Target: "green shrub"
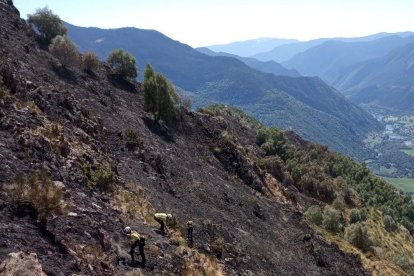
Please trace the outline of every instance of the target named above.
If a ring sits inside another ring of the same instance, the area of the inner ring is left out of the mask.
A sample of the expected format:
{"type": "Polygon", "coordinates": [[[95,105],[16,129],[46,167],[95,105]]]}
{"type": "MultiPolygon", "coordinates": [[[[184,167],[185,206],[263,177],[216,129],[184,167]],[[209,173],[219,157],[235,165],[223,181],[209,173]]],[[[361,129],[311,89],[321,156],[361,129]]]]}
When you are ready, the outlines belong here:
{"type": "Polygon", "coordinates": [[[316,189],[317,189],[319,197],[323,200],[330,202],[335,199],[335,190],[333,189],[331,181],[328,180],[330,179],[325,179],[321,182],[318,182],[317,185],[316,189]]]}
{"type": "Polygon", "coordinates": [[[131,128],[127,128],[124,132],[124,136],[127,141],[126,142],[126,146],[128,150],[133,151],[137,148],[137,147],[142,148],[144,143],[143,139],[142,139],[137,131],[131,128]]]}
{"type": "Polygon", "coordinates": [[[411,235],[414,235],[414,223],[410,222],[408,219],[404,218],[401,222],[402,225],[409,231],[411,235]]]}
{"type": "Polygon", "coordinates": [[[322,225],[323,220],[323,216],[322,211],[320,207],[316,205],[312,205],[314,206],[309,207],[307,211],[305,212],[305,216],[308,220],[317,225],[322,225]]]}
{"type": "Polygon", "coordinates": [[[346,228],[345,233],[345,239],[349,242],[356,247],[360,249],[364,252],[368,251],[372,243],[368,235],[367,229],[360,223],[354,223],[356,224],[352,224],[346,228]]]}
{"type": "Polygon", "coordinates": [[[99,65],[99,60],[96,54],[92,52],[85,52],[82,57],[82,69],[85,71],[90,73],[97,69],[99,65]]]}
{"type": "Polygon", "coordinates": [[[117,50],[112,51],[109,55],[107,59],[109,66],[113,69],[116,74],[125,79],[128,78],[136,78],[137,76],[137,69],[136,60],[131,54],[126,52],[121,49],[117,49],[117,50]]]}
{"type": "Polygon", "coordinates": [[[50,46],[49,44],[49,52],[60,61],[63,67],[74,66],[79,66],[79,65],[81,61],[80,55],[76,47],[72,42],[67,36],[61,36],[59,35],[52,39],[50,46]]]}
{"type": "Polygon", "coordinates": [[[384,226],[387,231],[392,232],[396,230],[397,230],[397,225],[393,218],[392,217],[388,215],[384,215],[383,220],[384,226]]]}
{"type": "Polygon", "coordinates": [[[53,38],[59,35],[66,35],[67,31],[66,27],[63,24],[61,20],[58,15],[53,14],[53,12],[48,8],[46,7],[42,9],[37,9],[35,13],[28,15],[28,22],[34,26],[36,30],[40,33],[40,37],[47,43],[50,43],[53,38]]]}
{"type": "Polygon", "coordinates": [[[336,197],[332,204],[332,207],[341,212],[345,209],[345,202],[344,198],[340,195],[336,197]]]}
{"type": "Polygon", "coordinates": [[[84,175],[86,179],[86,183],[89,189],[97,189],[106,192],[111,192],[114,190],[114,186],[116,181],[116,176],[112,170],[109,166],[99,165],[90,165],[85,163],[81,163],[81,167],[84,175]]]}
{"type": "Polygon", "coordinates": [[[65,210],[66,206],[62,190],[52,182],[46,171],[41,171],[31,175],[28,177],[18,176],[13,179],[11,184],[6,189],[10,200],[15,203],[20,204],[28,203],[36,210],[38,221],[43,224],[45,224],[47,218],[51,215],[62,214],[65,210]]]}
{"type": "MultiPolygon", "coordinates": [[[[395,256],[392,258],[393,263],[402,268],[405,272],[409,273],[413,273],[414,272],[414,268],[412,264],[411,264],[408,256],[407,255],[403,253],[400,253],[395,256]]],[[[408,275],[413,275],[411,274],[410,274],[408,275]]]]}
{"type": "Polygon", "coordinates": [[[154,116],[154,120],[157,124],[161,119],[167,123],[171,122],[176,112],[176,104],[179,98],[176,92],[174,87],[165,77],[160,74],[155,72],[150,65],[147,65],[144,75],[144,107],[147,112],[151,112],[154,116]]]}
{"type": "MultiPolygon", "coordinates": [[[[289,173],[285,171],[284,164],[280,157],[278,156],[271,156],[270,157],[266,157],[266,158],[261,160],[262,164],[262,167],[265,168],[268,173],[269,173],[279,181],[284,183],[285,178],[290,178],[289,177],[288,175],[289,173]]],[[[291,182],[291,180],[290,179],[286,179],[286,182],[291,182]]]]}
{"type": "Polygon", "coordinates": [[[228,131],[227,130],[223,130],[220,135],[220,138],[229,143],[234,144],[237,142],[236,138],[228,131]]]}
{"type": "Polygon", "coordinates": [[[259,129],[259,130],[256,136],[256,142],[262,149],[267,155],[279,155],[285,162],[288,147],[286,139],[282,131],[278,129],[274,128],[269,128],[263,127],[259,129]]]}
{"type": "Polygon", "coordinates": [[[323,214],[323,219],[322,224],[325,229],[333,233],[338,233],[341,229],[342,226],[340,222],[341,220],[341,212],[332,208],[328,206],[325,206],[323,214]]]}
{"type": "Polygon", "coordinates": [[[367,219],[367,215],[365,211],[360,209],[354,208],[355,209],[351,209],[349,216],[349,220],[351,224],[364,221],[367,219]]]}

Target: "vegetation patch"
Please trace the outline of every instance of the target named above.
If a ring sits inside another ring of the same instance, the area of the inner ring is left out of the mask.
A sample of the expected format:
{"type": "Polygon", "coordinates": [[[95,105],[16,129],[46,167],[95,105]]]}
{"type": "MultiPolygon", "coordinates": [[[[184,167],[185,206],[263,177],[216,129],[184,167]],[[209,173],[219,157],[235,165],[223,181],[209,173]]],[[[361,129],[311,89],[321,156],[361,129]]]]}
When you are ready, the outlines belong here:
{"type": "Polygon", "coordinates": [[[87,52],[82,55],[82,69],[87,72],[90,73],[92,73],[98,68],[99,64],[99,60],[96,54],[92,52],[87,52]]]}
{"type": "Polygon", "coordinates": [[[155,211],[147,197],[144,189],[135,183],[128,183],[125,188],[119,189],[116,191],[111,201],[112,205],[117,208],[120,209],[123,215],[123,219],[129,224],[137,220],[142,220],[149,224],[155,224],[155,220],[153,219],[153,215],[155,211]]]}
{"type": "Polygon", "coordinates": [[[212,256],[202,254],[196,251],[193,251],[193,254],[190,259],[186,260],[184,263],[184,270],[182,275],[187,276],[198,275],[221,276],[226,275],[223,270],[223,265],[218,262],[217,259],[212,256]]]}
{"type": "Polygon", "coordinates": [[[91,165],[83,162],[81,162],[81,168],[86,181],[86,184],[89,189],[97,189],[104,192],[113,192],[116,181],[116,176],[112,169],[109,165],[95,164],[91,165]]]}
{"type": "Polygon", "coordinates": [[[54,14],[49,8],[46,7],[41,9],[37,9],[35,13],[28,15],[28,21],[35,29],[38,33],[41,39],[48,43],[55,37],[59,35],[66,35],[67,30],[63,23],[58,15],[54,14]]]}
{"type": "Polygon", "coordinates": [[[76,47],[73,43],[68,36],[63,36],[59,35],[53,38],[49,47],[49,51],[54,57],[58,59],[63,67],[71,67],[69,66],[78,67],[81,63],[81,57],[76,47]]]}
{"type": "Polygon", "coordinates": [[[46,172],[42,170],[29,176],[17,176],[12,179],[11,184],[5,188],[11,202],[17,204],[30,204],[36,211],[38,220],[41,224],[45,224],[47,219],[50,215],[57,215],[62,214],[67,210],[67,206],[64,200],[63,192],[60,187],[56,186],[52,181],[46,172]]]}
{"type": "Polygon", "coordinates": [[[142,149],[144,144],[143,138],[142,138],[136,130],[131,128],[126,128],[123,134],[124,139],[126,140],[126,145],[125,143],[126,148],[130,151],[133,151],[137,149],[138,148],[142,149]]]}
{"type": "MultiPolygon", "coordinates": [[[[394,260],[397,253],[404,252],[414,252],[414,246],[412,242],[414,233],[414,203],[410,197],[401,193],[383,179],[372,174],[364,164],[360,164],[341,154],[331,152],[325,147],[290,136],[276,129],[262,128],[257,133],[256,142],[262,149],[266,157],[259,162],[265,169],[266,159],[274,156],[278,157],[278,166],[274,166],[275,175],[280,175],[281,168],[286,170],[292,177],[292,183],[301,191],[324,202],[326,207],[312,206],[305,212],[305,217],[329,239],[340,245],[343,250],[347,251],[356,252],[361,255],[364,263],[372,273],[379,267],[385,271],[401,271],[405,265],[397,265],[394,260]],[[396,245],[392,242],[396,240],[400,241],[396,245]],[[387,239],[386,243],[382,239],[387,239]]],[[[408,261],[403,256],[397,260],[402,264],[412,263],[411,256],[408,261]]]]}
{"type": "Polygon", "coordinates": [[[230,116],[237,119],[241,125],[246,126],[253,128],[258,128],[262,126],[262,124],[256,119],[248,115],[244,112],[236,108],[228,106],[221,104],[214,104],[207,107],[199,109],[199,112],[206,114],[208,114],[214,116],[219,116],[223,117],[226,116],[230,116]]]}
{"type": "Polygon", "coordinates": [[[151,112],[154,116],[154,120],[157,124],[161,120],[167,123],[170,123],[174,117],[176,113],[176,105],[179,99],[179,97],[175,89],[174,85],[161,74],[154,72],[153,68],[149,65],[146,66],[144,81],[144,107],[147,112],[151,112]]]}
{"type": "Polygon", "coordinates": [[[137,76],[137,69],[136,60],[130,53],[126,52],[121,49],[116,49],[111,52],[108,57],[107,61],[109,65],[113,70],[115,74],[124,79],[132,78],[131,79],[138,77],[137,76]]]}

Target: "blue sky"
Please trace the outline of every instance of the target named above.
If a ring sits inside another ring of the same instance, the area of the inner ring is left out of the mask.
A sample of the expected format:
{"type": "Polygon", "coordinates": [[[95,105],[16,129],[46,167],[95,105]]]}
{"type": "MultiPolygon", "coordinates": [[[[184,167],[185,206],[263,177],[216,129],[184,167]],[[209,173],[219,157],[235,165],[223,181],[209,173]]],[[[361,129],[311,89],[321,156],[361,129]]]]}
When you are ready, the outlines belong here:
{"type": "Polygon", "coordinates": [[[64,20],[70,23],[81,26],[94,26],[104,28],[113,28],[129,26],[140,28],[157,30],[172,38],[195,47],[263,37],[294,38],[304,40],[324,37],[348,37],[361,36],[381,32],[414,31],[414,0],[237,0],[136,0],[14,0],[15,5],[21,11],[21,16],[25,18],[28,13],[33,13],[36,9],[47,5],[64,20]]]}

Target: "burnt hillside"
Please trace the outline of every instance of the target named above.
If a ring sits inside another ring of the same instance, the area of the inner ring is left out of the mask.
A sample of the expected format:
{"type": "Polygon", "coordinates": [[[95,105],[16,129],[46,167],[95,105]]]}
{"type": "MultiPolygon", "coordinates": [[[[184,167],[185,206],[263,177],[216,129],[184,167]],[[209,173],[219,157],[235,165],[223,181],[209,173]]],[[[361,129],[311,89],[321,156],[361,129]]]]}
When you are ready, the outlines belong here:
{"type": "Polygon", "coordinates": [[[93,76],[76,69],[62,69],[48,52],[39,48],[34,33],[19,16],[11,1],[0,0],[0,73],[2,84],[0,91],[0,220],[0,262],[12,251],[36,252],[46,275],[86,274],[91,275],[121,275],[136,268],[114,262],[118,245],[129,251],[119,233],[128,224],[147,236],[147,267],[141,271],[146,275],[163,273],[197,275],[203,271],[213,275],[366,275],[358,256],[341,252],[336,245],[330,245],[310,228],[302,217],[302,207],[315,200],[289,189],[256,165],[254,159],[264,154],[256,144],[256,129],[230,115],[219,116],[181,111],[173,126],[155,125],[144,110],[141,84],[121,82],[111,77],[109,68],[102,64],[93,76]],[[45,224],[39,223],[39,212],[32,204],[13,201],[9,186],[23,181],[28,188],[32,183],[47,183],[62,190],[65,207],[63,212],[47,215],[45,224]],[[179,228],[165,237],[154,231],[156,226],[151,218],[154,211],[166,211],[175,213],[181,226],[191,216],[195,225],[195,245],[193,249],[187,247],[180,234],[179,228]],[[106,185],[100,186],[103,178],[106,185]]]}

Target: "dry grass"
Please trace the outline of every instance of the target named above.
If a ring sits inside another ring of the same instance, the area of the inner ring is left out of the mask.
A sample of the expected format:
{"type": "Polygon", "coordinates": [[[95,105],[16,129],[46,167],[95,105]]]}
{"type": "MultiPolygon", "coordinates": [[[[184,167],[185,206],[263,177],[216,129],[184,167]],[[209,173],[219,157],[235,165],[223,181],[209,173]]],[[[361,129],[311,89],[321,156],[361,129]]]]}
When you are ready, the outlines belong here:
{"type": "Polygon", "coordinates": [[[115,193],[111,202],[114,207],[122,212],[122,218],[128,223],[138,220],[142,220],[151,225],[157,225],[153,217],[155,211],[148,199],[146,195],[145,190],[141,187],[134,183],[128,183],[125,188],[121,188],[115,193]]]}
{"type": "Polygon", "coordinates": [[[59,141],[59,140],[61,136],[63,127],[57,123],[51,123],[46,125],[41,129],[38,131],[45,137],[49,139],[49,141],[53,142],[55,141],[59,141]]]}
{"type": "Polygon", "coordinates": [[[35,135],[44,137],[50,144],[52,149],[55,154],[60,155],[67,158],[69,154],[72,147],[68,140],[65,138],[65,134],[64,127],[58,123],[50,121],[43,117],[43,127],[40,127],[32,132],[35,135]]]}
{"type": "Polygon", "coordinates": [[[110,256],[106,254],[101,245],[96,243],[84,244],[80,244],[75,240],[66,240],[65,243],[69,250],[71,255],[74,256],[77,262],[87,264],[90,270],[97,273],[93,275],[103,275],[100,273],[104,265],[106,271],[110,270],[112,274],[107,275],[115,275],[115,269],[112,264],[112,260],[110,256]]]}
{"type": "MultiPolygon", "coordinates": [[[[207,255],[202,254],[194,250],[188,249],[188,251],[190,256],[185,260],[184,265],[185,267],[181,275],[188,276],[196,276],[200,275],[205,276],[203,275],[214,276],[221,276],[225,275],[223,269],[223,265],[219,263],[215,257],[207,255]]],[[[183,250],[181,247],[177,250],[183,250]]]]}
{"type": "Polygon", "coordinates": [[[126,272],[123,274],[120,275],[124,276],[144,276],[144,275],[140,269],[134,269],[134,270],[126,272]]]}
{"type": "Polygon", "coordinates": [[[30,204],[37,212],[39,222],[45,223],[48,216],[53,215],[61,214],[67,211],[68,207],[64,200],[63,191],[53,183],[45,171],[41,171],[27,177],[23,176],[17,176],[13,179],[11,184],[6,187],[6,191],[11,201],[18,204],[30,204]]]}
{"type": "Polygon", "coordinates": [[[187,242],[183,236],[181,230],[171,231],[170,238],[174,243],[178,245],[176,252],[176,254],[182,257],[184,261],[184,267],[181,275],[186,276],[220,276],[225,275],[224,270],[223,271],[224,266],[217,260],[217,258],[211,255],[206,255],[198,252],[198,251],[187,246],[187,242]]]}
{"type": "MultiPolygon", "coordinates": [[[[215,256],[211,255],[206,255],[199,252],[195,249],[188,247],[188,243],[184,237],[183,230],[178,228],[176,229],[171,229],[169,235],[170,241],[177,246],[175,254],[183,259],[183,270],[181,271],[181,275],[186,276],[220,276],[225,275],[224,270],[224,266],[219,262],[215,256]]],[[[216,227],[210,219],[204,223],[210,226],[208,227],[214,228],[216,227]]],[[[150,252],[154,253],[158,253],[158,249],[155,245],[154,248],[149,248],[150,252]]],[[[212,244],[211,246],[213,247],[216,245],[212,244]]]]}

